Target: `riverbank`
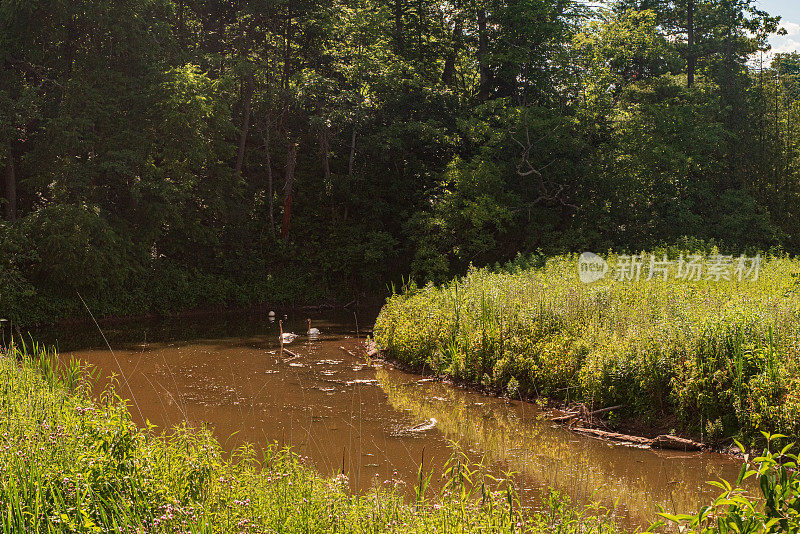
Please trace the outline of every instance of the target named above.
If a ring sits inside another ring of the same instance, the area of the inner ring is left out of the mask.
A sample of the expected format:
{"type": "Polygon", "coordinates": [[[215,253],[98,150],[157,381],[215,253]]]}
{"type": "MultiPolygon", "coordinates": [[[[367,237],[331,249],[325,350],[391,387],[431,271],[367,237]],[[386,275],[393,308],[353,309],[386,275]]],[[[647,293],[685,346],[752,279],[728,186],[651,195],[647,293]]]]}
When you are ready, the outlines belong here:
{"type": "Polygon", "coordinates": [[[311,315],[336,311],[363,314],[365,318],[374,319],[381,306],[379,298],[374,297],[362,301],[352,300],[348,302],[330,301],[323,300],[313,304],[291,305],[284,302],[273,303],[257,302],[246,304],[219,304],[158,312],[122,313],[98,315],[83,308],[82,312],[71,316],[42,319],[37,322],[24,324],[20,329],[12,325],[15,334],[22,335],[27,330],[33,328],[34,330],[50,327],[85,326],[94,326],[96,321],[99,326],[104,327],[130,323],[137,321],[159,321],[167,319],[197,318],[241,314],[253,314],[263,316],[267,322],[269,312],[275,312],[278,318],[287,314],[298,314],[311,315]]]}
{"type": "Polygon", "coordinates": [[[408,287],[388,300],[375,323],[375,339],[389,359],[513,398],[550,399],[560,404],[583,402],[591,410],[620,405],[607,416],[608,425],[634,433],[679,433],[721,446],[729,445],[734,436],[755,445],[761,430],[797,435],[800,428],[800,375],[797,336],[800,331],[800,299],[797,292],[798,261],[786,258],[764,259],[757,279],[679,281],[658,279],[618,282],[607,280],[584,285],[578,278],[578,256],[563,256],[549,259],[544,267],[512,272],[473,271],[440,287],[408,287]]]}
{"type": "MultiPolygon", "coordinates": [[[[708,451],[718,452],[741,459],[744,455],[736,446],[722,447],[714,447],[696,440],[694,436],[687,437],[674,435],[674,417],[665,420],[650,423],[631,417],[616,423],[612,432],[605,417],[623,407],[617,406],[597,409],[591,411],[582,403],[567,404],[555,398],[533,397],[520,395],[510,399],[534,405],[541,413],[542,418],[562,426],[572,431],[584,434],[598,439],[639,448],[653,448],[675,450],[687,452],[708,451]]],[[[365,346],[366,356],[380,365],[386,364],[406,372],[431,377],[423,380],[432,379],[446,385],[498,398],[509,398],[506,392],[499,388],[446,375],[430,375],[430,370],[423,366],[414,367],[392,357],[380,349],[375,342],[370,340],[365,346]]]]}
{"type": "Polygon", "coordinates": [[[391,480],[362,495],[349,493],[344,475],[330,479],[320,476],[292,451],[269,447],[261,456],[251,447],[243,447],[229,459],[221,453],[220,445],[205,429],[176,428],[161,436],[133,424],[124,401],[109,390],[98,402],[91,401],[89,381],[79,364],[59,367],[55,355],[35,346],[30,351],[0,356],[0,400],[4,414],[0,426],[3,445],[0,449],[0,498],[4,511],[1,522],[4,532],[27,530],[57,532],[145,531],[150,532],[453,532],[475,531],[544,533],[553,531],[603,533],[618,532],[610,516],[599,509],[574,507],[556,494],[545,499],[545,509],[536,512],[520,511],[513,484],[481,478],[481,471],[475,472],[472,485],[464,483],[465,467],[458,461],[451,463],[450,480],[442,494],[432,495],[426,491],[428,473],[422,472],[415,502],[410,503],[393,487],[399,482],[391,480]]]}

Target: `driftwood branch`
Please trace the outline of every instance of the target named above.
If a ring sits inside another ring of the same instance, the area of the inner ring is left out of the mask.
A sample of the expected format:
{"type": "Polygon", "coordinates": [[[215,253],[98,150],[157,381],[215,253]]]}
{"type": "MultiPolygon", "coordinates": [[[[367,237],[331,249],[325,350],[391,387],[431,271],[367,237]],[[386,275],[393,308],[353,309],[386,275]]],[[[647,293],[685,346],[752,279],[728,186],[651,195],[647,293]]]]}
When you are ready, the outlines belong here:
{"type": "Polygon", "coordinates": [[[705,444],[697,442],[692,440],[671,435],[660,435],[653,439],[630,435],[623,434],[588,428],[575,428],[574,431],[596,437],[618,442],[631,443],[657,449],[663,449],[687,451],[699,451],[705,449],[705,444]]]}
{"type": "Polygon", "coordinates": [[[339,349],[343,351],[352,357],[355,358],[357,357],[356,354],[346,348],[342,346],[339,346],[339,349]]]}
{"type": "Polygon", "coordinates": [[[286,353],[293,358],[299,358],[299,355],[293,352],[288,349],[282,347],[280,351],[286,353]]]}
{"type": "Polygon", "coordinates": [[[599,415],[600,414],[606,413],[614,410],[623,408],[624,405],[615,405],[617,406],[613,406],[596,410],[589,412],[589,416],[599,415]]]}
{"type": "Polygon", "coordinates": [[[614,441],[631,443],[639,445],[650,446],[653,441],[652,439],[636,436],[628,435],[590,428],[574,428],[573,431],[589,435],[614,441]]]}
{"type": "Polygon", "coordinates": [[[524,141],[517,138],[512,131],[511,136],[512,140],[521,148],[520,160],[517,166],[516,171],[519,176],[523,178],[531,176],[535,176],[537,180],[537,187],[539,191],[539,196],[531,203],[535,205],[543,201],[552,202],[557,202],[566,207],[577,209],[578,206],[567,201],[564,196],[565,185],[554,182],[545,178],[543,172],[557,160],[553,159],[542,166],[534,166],[531,162],[531,152],[535,146],[548,137],[552,132],[547,133],[535,141],[531,141],[530,129],[527,124],[525,128],[524,141]]]}
{"type": "Polygon", "coordinates": [[[565,415],[550,418],[553,422],[562,423],[568,422],[572,420],[583,420],[590,424],[594,424],[593,417],[599,415],[624,407],[624,405],[617,405],[603,408],[591,411],[583,404],[581,403],[571,409],[569,409],[565,415]]]}
{"type": "Polygon", "coordinates": [[[697,451],[705,448],[705,444],[688,439],[666,434],[660,435],[655,438],[649,438],[619,433],[595,428],[575,426],[579,424],[595,425],[603,423],[599,419],[595,421],[594,417],[623,407],[623,405],[617,405],[590,411],[582,402],[571,408],[566,414],[549,418],[554,422],[568,425],[571,430],[587,435],[612,441],[632,444],[644,447],[688,451],[697,451]]]}

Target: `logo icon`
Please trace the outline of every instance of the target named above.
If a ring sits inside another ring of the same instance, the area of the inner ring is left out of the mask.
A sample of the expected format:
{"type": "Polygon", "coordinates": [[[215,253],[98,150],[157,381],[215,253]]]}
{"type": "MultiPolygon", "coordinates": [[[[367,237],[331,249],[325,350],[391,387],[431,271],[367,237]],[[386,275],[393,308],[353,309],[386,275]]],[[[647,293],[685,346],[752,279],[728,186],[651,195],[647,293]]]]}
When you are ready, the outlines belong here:
{"type": "Polygon", "coordinates": [[[591,283],[604,278],[609,270],[608,264],[602,257],[590,252],[585,252],[580,255],[578,265],[578,269],[580,280],[584,283],[591,283]]]}

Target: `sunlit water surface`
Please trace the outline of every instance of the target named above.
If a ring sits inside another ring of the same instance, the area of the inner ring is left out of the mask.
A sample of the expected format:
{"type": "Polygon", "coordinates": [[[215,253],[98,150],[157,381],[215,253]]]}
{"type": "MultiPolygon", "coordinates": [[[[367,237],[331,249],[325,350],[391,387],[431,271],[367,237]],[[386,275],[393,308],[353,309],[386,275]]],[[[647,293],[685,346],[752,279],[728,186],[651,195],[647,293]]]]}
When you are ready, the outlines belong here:
{"type": "MultiPolygon", "coordinates": [[[[721,478],[735,479],[741,463],[719,454],[665,452],[614,445],[570,432],[541,418],[536,405],[486,396],[400,371],[387,364],[367,365],[361,346],[365,332],[356,332],[355,317],[349,313],[313,318],[313,326],[322,332],[316,340],[302,335],[286,347],[295,355],[280,352],[278,324],[262,314],[227,314],[221,316],[121,323],[102,329],[113,351],[109,351],[96,327],[65,327],[36,334],[58,347],[64,360],[74,356],[97,367],[103,375],[98,387],[104,387],[115,374],[117,392],[129,402],[134,421],[142,425],[146,420],[164,429],[187,421],[191,425],[208,424],[228,452],[248,443],[260,448],[274,443],[291,446],[300,454],[308,457],[322,474],[348,474],[352,491],[361,491],[399,478],[412,493],[422,461],[426,472],[432,470],[432,489],[440,489],[443,466],[452,453],[454,442],[475,462],[481,461],[493,476],[511,475],[527,506],[538,507],[543,489],[554,488],[580,503],[597,501],[613,507],[628,526],[648,524],[659,505],[670,512],[692,510],[709,501],[717,492],[704,481],[721,478]]],[[[284,331],[305,333],[307,317],[299,315],[284,320],[284,331]]]]}

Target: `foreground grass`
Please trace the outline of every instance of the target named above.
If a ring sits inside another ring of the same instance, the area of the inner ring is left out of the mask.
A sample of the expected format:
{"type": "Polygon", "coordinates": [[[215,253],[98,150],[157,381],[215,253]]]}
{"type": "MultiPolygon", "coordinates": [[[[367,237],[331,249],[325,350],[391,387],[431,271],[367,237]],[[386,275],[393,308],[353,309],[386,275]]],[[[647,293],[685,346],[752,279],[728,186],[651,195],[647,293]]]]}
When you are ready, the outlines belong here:
{"type": "Polygon", "coordinates": [[[610,279],[584,285],[578,278],[577,255],[549,259],[543,267],[504,272],[472,269],[467,275],[442,286],[410,287],[391,297],[379,315],[374,331],[375,339],[392,359],[512,394],[583,401],[596,407],[625,405],[616,415],[654,420],[675,415],[676,424],[693,430],[713,441],[736,435],[751,439],[759,436],[758,429],[800,436],[800,310],[799,261],[786,258],[770,258],[762,265],[758,279],[681,281],[673,279],[617,282],[610,279]]]}
{"type": "Polygon", "coordinates": [[[608,533],[618,531],[607,513],[595,508],[575,508],[554,494],[547,497],[542,512],[520,512],[512,484],[482,479],[479,472],[470,473],[456,455],[450,465],[448,489],[433,498],[424,496],[427,476],[423,475],[416,502],[409,503],[399,492],[379,488],[366,495],[350,495],[345,477],[325,478],[303,464],[302,459],[288,450],[271,447],[258,457],[251,447],[240,450],[231,458],[223,457],[218,443],[207,431],[180,428],[163,437],[134,426],[125,405],[111,391],[98,402],[92,402],[84,371],[77,364],[57,371],[55,355],[35,346],[32,350],[0,354],[0,522],[3,532],[320,532],[374,533],[385,532],[521,532],[608,533]],[[473,484],[463,483],[471,475],[473,484]]]}

